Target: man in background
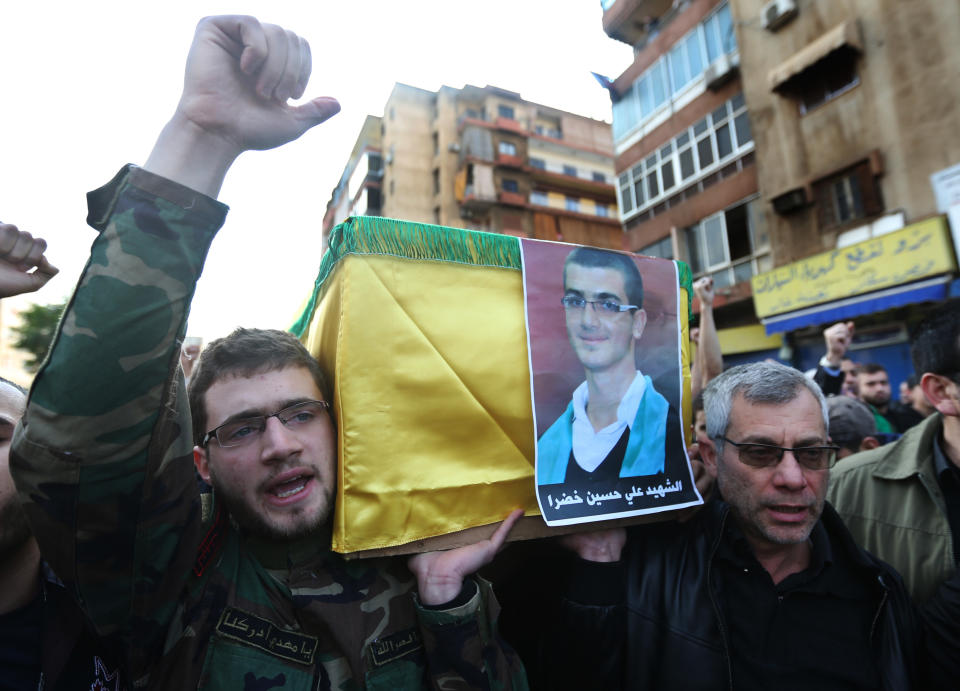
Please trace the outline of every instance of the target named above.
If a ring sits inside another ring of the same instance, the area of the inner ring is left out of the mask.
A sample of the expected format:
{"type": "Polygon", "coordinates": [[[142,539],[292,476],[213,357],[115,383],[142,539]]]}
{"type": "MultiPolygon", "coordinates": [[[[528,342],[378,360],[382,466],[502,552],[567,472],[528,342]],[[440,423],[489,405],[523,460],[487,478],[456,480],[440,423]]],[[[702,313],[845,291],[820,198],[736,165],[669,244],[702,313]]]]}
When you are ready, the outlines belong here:
{"type": "MultiPolygon", "coordinates": [[[[0,377],[0,669],[2,673],[0,687],[27,691],[37,689],[61,690],[121,687],[118,667],[107,646],[86,628],[83,616],[48,566],[42,561],[39,548],[15,490],[9,467],[10,445],[15,426],[23,414],[28,392],[13,382],[0,377]]],[[[0,298],[37,291],[58,272],[45,257],[46,242],[13,225],[0,223],[0,298]]]]}
{"type": "Polygon", "coordinates": [[[952,574],[960,561],[960,398],[960,300],[952,300],[936,310],[920,324],[913,337],[911,348],[914,369],[920,376],[920,387],[936,412],[908,431],[896,442],[848,458],[835,470],[828,496],[860,545],[898,569],[912,596],[921,604],[930,599],[940,584],[952,574]]]}
{"type": "Polygon", "coordinates": [[[876,437],[876,423],[873,415],[866,405],[857,399],[845,396],[832,396],[827,399],[827,405],[829,412],[829,430],[831,442],[840,447],[838,451],[838,458],[842,459],[859,452],[875,448],[880,445],[876,437]]]}

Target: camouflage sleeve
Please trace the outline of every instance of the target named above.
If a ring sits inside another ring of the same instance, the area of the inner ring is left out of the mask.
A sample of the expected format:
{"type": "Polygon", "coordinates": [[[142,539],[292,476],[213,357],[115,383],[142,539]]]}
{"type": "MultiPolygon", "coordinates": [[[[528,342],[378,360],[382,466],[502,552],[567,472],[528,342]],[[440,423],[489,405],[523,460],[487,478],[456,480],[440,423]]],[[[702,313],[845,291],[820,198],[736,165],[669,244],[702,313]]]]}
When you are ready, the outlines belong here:
{"type": "Polygon", "coordinates": [[[426,609],[417,602],[417,613],[423,637],[427,660],[428,674],[433,689],[479,689],[492,690],[509,689],[524,690],[528,688],[526,675],[519,657],[499,635],[496,620],[499,609],[490,582],[475,576],[477,589],[473,597],[461,606],[446,610],[426,609]]]}
{"type": "Polygon", "coordinates": [[[12,447],[11,468],[45,558],[87,612],[100,634],[118,634],[138,645],[157,645],[172,616],[178,595],[191,568],[200,534],[200,505],[192,460],[190,420],[185,397],[175,395],[183,380],[177,364],[189,306],[211,239],[225,219],[226,207],[191,190],[129,165],[104,187],[88,194],[89,222],[98,232],[85,268],[56,333],[52,349],[36,377],[12,447]]]}

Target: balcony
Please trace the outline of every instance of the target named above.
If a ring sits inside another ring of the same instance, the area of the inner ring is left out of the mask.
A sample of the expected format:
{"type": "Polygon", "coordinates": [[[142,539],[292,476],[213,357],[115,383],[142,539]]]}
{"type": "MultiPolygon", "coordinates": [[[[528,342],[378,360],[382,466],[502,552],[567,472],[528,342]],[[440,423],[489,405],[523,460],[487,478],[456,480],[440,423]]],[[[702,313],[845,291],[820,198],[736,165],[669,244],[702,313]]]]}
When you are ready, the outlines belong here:
{"type": "Polygon", "coordinates": [[[497,197],[492,194],[483,192],[478,192],[474,185],[467,185],[464,190],[464,196],[460,203],[461,207],[481,211],[486,209],[497,202],[497,197]]]}
{"type": "Polygon", "coordinates": [[[625,43],[638,50],[643,48],[646,44],[657,36],[661,31],[690,5],[690,0],[681,0],[677,3],[672,0],[616,0],[606,6],[603,14],[602,25],[605,33],[612,38],[625,43]]]}
{"type": "Polygon", "coordinates": [[[513,206],[525,207],[527,203],[525,196],[517,192],[510,192],[502,190],[498,194],[498,200],[501,204],[513,206]]]}
{"type": "Polygon", "coordinates": [[[496,165],[520,169],[524,169],[525,165],[523,157],[516,155],[512,155],[501,153],[497,153],[496,160],[496,165]]]}
{"type": "Polygon", "coordinates": [[[610,182],[602,182],[536,167],[529,167],[531,180],[543,187],[568,191],[575,191],[579,193],[587,193],[592,196],[608,197],[611,201],[615,201],[616,195],[614,185],[610,182]]]}
{"type": "Polygon", "coordinates": [[[488,118],[484,119],[469,116],[465,114],[458,117],[457,122],[457,129],[458,133],[462,133],[465,127],[470,125],[492,129],[497,129],[526,136],[530,134],[527,125],[520,121],[510,118],[499,116],[492,119],[488,118]]]}
{"type": "Polygon", "coordinates": [[[523,124],[520,122],[511,118],[499,116],[494,119],[494,126],[499,129],[525,135],[527,131],[523,124]]]}

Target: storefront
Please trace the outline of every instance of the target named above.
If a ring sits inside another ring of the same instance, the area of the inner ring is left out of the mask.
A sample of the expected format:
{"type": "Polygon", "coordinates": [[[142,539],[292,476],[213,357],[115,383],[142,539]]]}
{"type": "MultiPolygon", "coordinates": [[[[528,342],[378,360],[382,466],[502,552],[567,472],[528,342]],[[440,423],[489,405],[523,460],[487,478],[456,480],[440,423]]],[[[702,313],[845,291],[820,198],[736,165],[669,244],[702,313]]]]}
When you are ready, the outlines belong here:
{"type": "Polygon", "coordinates": [[[950,232],[945,216],[936,216],[850,246],[822,253],[753,277],[752,285],[755,310],[767,334],[784,334],[786,349],[792,364],[802,369],[814,367],[823,353],[823,340],[815,337],[816,332],[837,321],[854,320],[859,329],[850,354],[858,362],[878,361],[887,368],[894,387],[912,372],[909,356],[909,329],[939,302],[958,293],[957,264],[950,232]]]}

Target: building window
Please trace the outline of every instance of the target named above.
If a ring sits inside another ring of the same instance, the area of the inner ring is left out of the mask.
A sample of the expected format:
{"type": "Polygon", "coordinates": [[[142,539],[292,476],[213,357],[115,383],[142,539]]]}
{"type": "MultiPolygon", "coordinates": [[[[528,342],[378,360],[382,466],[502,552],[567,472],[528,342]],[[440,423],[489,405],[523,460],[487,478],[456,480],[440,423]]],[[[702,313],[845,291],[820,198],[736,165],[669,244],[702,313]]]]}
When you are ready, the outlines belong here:
{"type": "Polygon", "coordinates": [[[624,215],[630,214],[633,209],[633,195],[631,192],[631,177],[629,173],[625,173],[619,176],[619,205],[624,215]]]}
{"type": "Polygon", "coordinates": [[[563,167],[563,174],[568,176],[577,177],[577,169],[575,166],[564,164],[563,167]]]}
{"type": "Polygon", "coordinates": [[[367,204],[364,213],[366,215],[370,215],[379,216],[381,212],[381,197],[380,190],[376,188],[368,188],[366,191],[366,200],[367,204]]]}
{"type": "Polygon", "coordinates": [[[540,124],[534,124],[534,132],[539,135],[546,137],[557,139],[562,139],[562,132],[558,126],[552,126],[540,124]]]}
{"type": "Polygon", "coordinates": [[[530,196],[530,203],[533,204],[543,206],[549,206],[549,201],[548,196],[544,191],[532,190],[530,196]]]}
{"type": "Polygon", "coordinates": [[[434,168],[432,172],[433,194],[440,194],[440,173],[439,168],[434,168]]]}
{"type": "Polygon", "coordinates": [[[596,215],[602,217],[609,217],[609,210],[606,204],[599,202],[595,202],[596,215]]]}
{"type": "Polygon", "coordinates": [[[601,172],[594,171],[592,174],[592,180],[596,182],[605,183],[606,181],[606,175],[601,172]]]}
{"type": "Polygon", "coordinates": [[[437,132],[433,132],[432,137],[433,151],[434,155],[438,155],[439,151],[439,136],[437,132]]]}
{"type": "Polygon", "coordinates": [[[858,54],[856,50],[848,46],[844,46],[815,63],[777,88],[778,92],[797,101],[800,114],[804,114],[840,96],[859,84],[856,61],[858,54]]]}
{"type": "Polygon", "coordinates": [[[544,160],[539,158],[535,158],[531,157],[529,161],[530,166],[537,169],[544,170],[546,169],[546,164],[544,160]]]}
{"type": "Polygon", "coordinates": [[[686,259],[695,277],[712,275],[716,287],[722,288],[749,280],[754,274],[766,271],[772,268],[768,235],[760,225],[757,218],[756,202],[752,200],[705,218],[700,222],[684,230],[681,235],[685,245],[686,259]]]}
{"type": "Polygon", "coordinates": [[[738,94],[693,125],[668,141],[619,178],[618,201],[624,219],[639,214],[671,197],[681,190],[710,175],[753,150],[753,141],[743,94],[738,94]]]}
{"type": "Polygon", "coordinates": [[[395,108],[391,106],[390,110],[389,117],[391,121],[393,121],[395,117],[395,108]]]}
{"type": "Polygon", "coordinates": [[[504,155],[513,156],[517,156],[517,148],[515,144],[511,142],[507,141],[500,141],[498,145],[498,150],[500,154],[504,155]]]}
{"type": "Polygon", "coordinates": [[[515,112],[513,107],[508,106],[500,104],[498,107],[498,116],[500,117],[507,118],[512,120],[515,119],[515,112]]]}
{"type": "Polygon", "coordinates": [[[567,211],[580,212],[580,202],[579,198],[567,196],[565,200],[565,208],[567,211]]]}
{"type": "Polygon", "coordinates": [[[518,182],[513,179],[503,179],[501,185],[503,191],[508,192],[516,193],[519,191],[518,182]]]}
{"type": "Polygon", "coordinates": [[[880,214],[883,210],[883,205],[878,184],[868,161],[864,161],[840,173],[813,183],[813,193],[818,209],[818,222],[821,230],[829,229],[860,219],[880,214]]]}
{"type": "Polygon", "coordinates": [[[389,188],[389,192],[391,196],[394,194],[394,180],[390,180],[389,188]]]}
{"type": "Polygon", "coordinates": [[[736,54],[737,48],[730,9],[728,3],[723,3],[716,11],[673,44],[667,53],[658,59],[622,94],[615,98],[613,106],[613,135],[615,143],[619,143],[656,115],[666,111],[664,107],[682,94],[694,84],[703,79],[704,73],[711,64],[722,56],[736,54]]]}
{"type": "Polygon", "coordinates": [[[441,207],[437,206],[433,208],[433,223],[436,225],[440,225],[441,221],[440,214],[440,208],[441,207]]]}
{"type": "Polygon", "coordinates": [[[669,236],[640,249],[638,253],[644,255],[668,259],[673,259],[673,251],[671,239],[669,236]]]}

